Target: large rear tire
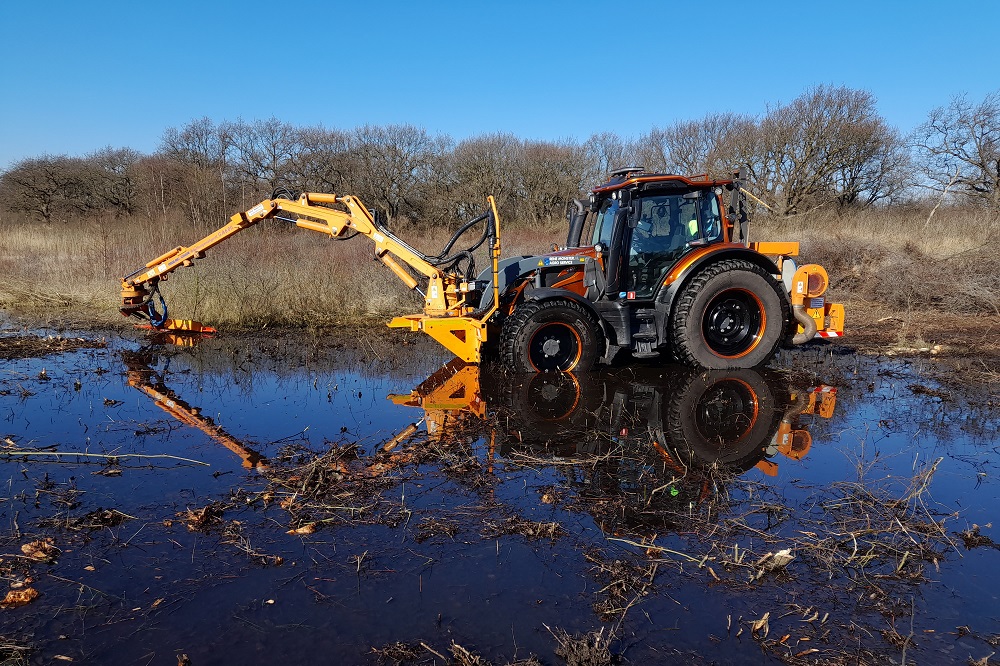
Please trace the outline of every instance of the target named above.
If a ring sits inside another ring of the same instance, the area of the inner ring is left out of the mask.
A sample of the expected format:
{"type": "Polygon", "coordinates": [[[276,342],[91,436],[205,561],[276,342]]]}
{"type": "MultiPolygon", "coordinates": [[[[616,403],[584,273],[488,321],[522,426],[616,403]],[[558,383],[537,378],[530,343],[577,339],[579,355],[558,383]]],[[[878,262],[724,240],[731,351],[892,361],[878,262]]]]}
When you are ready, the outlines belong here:
{"type": "Polygon", "coordinates": [[[692,374],[673,396],[667,396],[665,432],[670,446],[684,463],[703,469],[715,464],[719,464],[744,471],[763,459],[765,448],[776,431],[782,412],[777,406],[771,387],[757,371],[750,369],[732,371],[714,371],[692,374]]]}
{"type": "Polygon", "coordinates": [[[695,275],[678,296],[671,324],[673,350],[678,359],[685,364],[711,369],[738,369],[759,367],[772,359],[785,335],[789,320],[788,300],[776,279],[760,266],[744,260],[730,259],[714,263],[695,275]]]}
{"type": "Polygon", "coordinates": [[[540,302],[532,301],[521,303],[504,323],[501,335],[501,358],[506,367],[517,372],[574,371],[589,371],[598,359],[603,337],[597,322],[591,313],[581,305],[570,300],[555,299],[540,302]]]}

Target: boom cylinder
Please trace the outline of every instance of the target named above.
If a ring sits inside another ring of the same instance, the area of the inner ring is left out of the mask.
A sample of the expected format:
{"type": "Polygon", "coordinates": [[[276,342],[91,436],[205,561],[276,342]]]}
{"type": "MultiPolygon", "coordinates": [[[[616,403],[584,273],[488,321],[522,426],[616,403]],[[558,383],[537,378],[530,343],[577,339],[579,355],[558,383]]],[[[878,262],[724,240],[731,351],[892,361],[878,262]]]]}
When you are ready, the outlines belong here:
{"type": "Polygon", "coordinates": [[[386,266],[411,290],[415,289],[418,285],[418,281],[411,275],[391,256],[385,251],[376,256],[386,266]]]}

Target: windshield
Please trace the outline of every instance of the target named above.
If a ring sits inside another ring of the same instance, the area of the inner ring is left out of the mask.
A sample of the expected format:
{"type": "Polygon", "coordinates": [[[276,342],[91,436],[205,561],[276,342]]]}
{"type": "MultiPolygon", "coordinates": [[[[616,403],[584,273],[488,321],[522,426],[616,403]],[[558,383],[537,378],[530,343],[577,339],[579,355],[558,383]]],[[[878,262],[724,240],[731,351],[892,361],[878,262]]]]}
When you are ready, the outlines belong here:
{"type": "Polygon", "coordinates": [[[603,201],[595,219],[591,242],[592,246],[600,243],[606,248],[610,248],[615,217],[619,209],[619,200],[610,198],[603,201]]]}
{"type": "Polygon", "coordinates": [[[706,197],[678,194],[647,195],[638,201],[638,215],[632,235],[629,251],[629,290],[637,298],[652,297],[677,259],[688,250],[692,241],[717,238],[721,228],[721,218],[716,197],[708,192],[706,197]]]}

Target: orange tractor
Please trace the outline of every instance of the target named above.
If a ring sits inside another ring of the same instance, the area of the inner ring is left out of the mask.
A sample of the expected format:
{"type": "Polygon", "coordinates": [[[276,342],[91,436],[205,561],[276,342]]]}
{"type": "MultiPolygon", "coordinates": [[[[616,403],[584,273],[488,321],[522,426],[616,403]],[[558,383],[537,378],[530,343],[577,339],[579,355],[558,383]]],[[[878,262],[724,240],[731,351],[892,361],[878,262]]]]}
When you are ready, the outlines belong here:
{"type": "Polygon", "coordinates": [[[737,178],[726,180],[648,173],[632,167],[614,173],[611,181],[592,190],[589,199],[572,202],[566,247],[542,255],[501,258],[499,217],[492,196],[484,213],[463,225],[438,255],[426,255],[397,237],[354,196],[313,193],[277,195],[233,217],[225,226],[188,247],[176,247],[122,279],[122,313],[146,319],[156,329],[202,330],[200,323],[168,319],[159,283],[175,270],[203,257],[208,249],[261,220],[279,219],[341,240],[362,234],[374,244],[374,256],[424,299],[423,312],[394,318],[388,326],[425,332],[467,363],[478,363],[491,353],[512,370],[528,372],[586,370],[598,363],[613,363],[622,358],[654,358],[713,369],[751,368],[766,364],[783,344],[802,344],[818,337],[842,336],[845,309],[824,299],[829,280],[823,267],[813,264],[797,266],[798,242],[751,242],[747,236],[746,194],[737,178]],[[487,252],[491,266],[477,275],[475,253],[487,252]],[[469,246],[456,250],[457,240],[482,226],[469,246]],[[730,192],[728,211],[722,194],[730,192]]]}

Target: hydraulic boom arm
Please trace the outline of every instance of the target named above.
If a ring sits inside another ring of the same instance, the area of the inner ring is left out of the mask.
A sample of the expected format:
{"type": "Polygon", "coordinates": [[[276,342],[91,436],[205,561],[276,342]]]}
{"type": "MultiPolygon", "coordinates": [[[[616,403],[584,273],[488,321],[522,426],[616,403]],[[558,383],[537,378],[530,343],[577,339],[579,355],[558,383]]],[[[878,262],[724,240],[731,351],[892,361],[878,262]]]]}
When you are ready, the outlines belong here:
{"type": "Polygon", "coordinates": [[[147,319],[155,329],[170,326],[163,297],[159,292],[159,282],[179,268],[192,265],[195,259],[203,258],[208,250],[243,230],[269,218],[293,222],[296,226],[340,239],[362,235],[374,242],[374,256],[391,270],[409,289],[418,289],[420,281],[414,274],[427,280],[423,314],[396,318],[389,325],[423,330],[468,362],[479,362],[479,347],[486,336],[485,322],[496,308],[499,298],[496,275],[500,252],[498,215],[493,197],[488,197],[488,211],[461,227],[439,256],[427,256],[405,243],[377,221],[366,207],[354,196],[318,193],[304,193],[295,200],[278,197],[265,200],[248,210],[232,216],[229,223],[191,245],[175,247],[122,279],[120,310],[124,315],[147,319]],[[472,275],[458,271],[459,262],[464,258],[472,259],[472,252],[489,239],[493,273],[492,287],[494,291],[491,308],[481,313],[469,300],[469,294],[479,288],[472,275]],[[468,249],[449,254],[460,235],[479,222],[485,222],[487,228],[478,242],[468,249]],[[163,312],[157,310],[153,298],[158,297],[163,312]]]}

